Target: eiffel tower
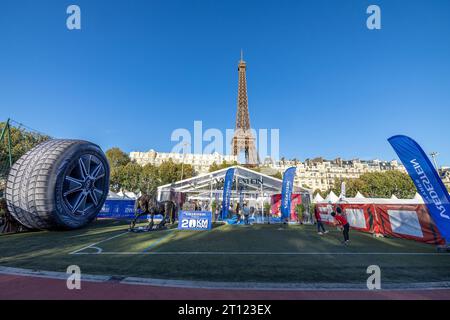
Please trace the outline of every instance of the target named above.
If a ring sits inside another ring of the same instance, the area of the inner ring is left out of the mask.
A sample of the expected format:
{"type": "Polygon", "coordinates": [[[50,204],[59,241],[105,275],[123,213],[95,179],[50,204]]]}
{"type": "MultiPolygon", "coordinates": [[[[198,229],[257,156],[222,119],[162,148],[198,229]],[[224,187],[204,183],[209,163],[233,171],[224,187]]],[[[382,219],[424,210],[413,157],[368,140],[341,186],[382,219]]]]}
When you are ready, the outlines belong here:
{"type": "Polygon", "coordinates": [[[235,156],[239,156],[240,152],[244,150],[246,164],[251,165],[255,165],[259,163],[255,143],[255,138],[252,133],[250,123],[248,105],[246,74],[246,63],[243,59],[243,53],[241,49],[241,58],[238,65],[238,73],[239,77],[238,88],[238,94],[237,109],[235,130],[232,142],[232,154],[235,156]]]}

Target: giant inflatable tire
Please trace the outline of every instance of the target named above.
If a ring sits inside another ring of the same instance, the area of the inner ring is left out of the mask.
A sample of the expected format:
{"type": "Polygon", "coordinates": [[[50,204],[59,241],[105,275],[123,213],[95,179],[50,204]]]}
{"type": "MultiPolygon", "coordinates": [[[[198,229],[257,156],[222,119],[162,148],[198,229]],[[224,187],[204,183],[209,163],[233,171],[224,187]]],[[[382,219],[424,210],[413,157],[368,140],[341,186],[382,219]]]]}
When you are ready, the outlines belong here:
{"type": "Polygon", "coordinates": [[[9,212],[21,223],[29,229],[74,229],[83,227],[92,221],[101,209],[108,195],[109,181],[109,166],[106,158],[100,147],[87,141],[73,140],[64,140],[54,139],[40,144],[21,157],[12,167],[8,177],[6,189],[6,198],[9,212]]]}

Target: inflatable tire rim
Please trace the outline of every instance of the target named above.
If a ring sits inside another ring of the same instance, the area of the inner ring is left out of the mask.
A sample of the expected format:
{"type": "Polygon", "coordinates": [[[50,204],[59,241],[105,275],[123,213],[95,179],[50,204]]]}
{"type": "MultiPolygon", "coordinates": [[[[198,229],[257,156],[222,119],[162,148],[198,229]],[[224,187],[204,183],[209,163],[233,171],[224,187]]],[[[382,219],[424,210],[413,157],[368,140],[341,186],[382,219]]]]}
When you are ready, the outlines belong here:
{"type": "Polygon", "coordinates": [[[83,216],[91,209],[97,207],[104,195],[105,173],[106,171],[103,163],[96,155],[88,154],[83,154],[72,162],[65,174],[62,189],[62,197],[66,206],[69,208],[71,214],[76,217],[83,216]]]}

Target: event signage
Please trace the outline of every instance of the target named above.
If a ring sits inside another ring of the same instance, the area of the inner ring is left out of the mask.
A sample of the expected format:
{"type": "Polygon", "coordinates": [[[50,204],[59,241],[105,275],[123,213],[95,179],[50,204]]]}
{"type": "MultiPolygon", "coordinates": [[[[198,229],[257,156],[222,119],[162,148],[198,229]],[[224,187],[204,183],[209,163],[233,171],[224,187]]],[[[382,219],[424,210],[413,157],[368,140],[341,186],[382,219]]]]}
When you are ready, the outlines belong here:
{"type": "MultiPolygon", "coordinates": [[[[245,185],[260,186],[264,184],[264,179],[262,178],[246,178],[238,177],[236,178],[238,185],[245,185]]],[[[214,179],[214,180],[217,185],[216,189],[222,190],[222,188],[224,184],[224,178],[216,178],[218,179],[214,179]]],[[[245,186],[241,186],[244,188],[245,188],[245,186]]]]}
{"type": "MultiPolygon", "coordinates": [[[[97,217],[100,218],[116,219],[118,220],[122,219],[126,220],[130,219],[134,219],[136,215],[135,200],[127,199],[107,199],[97,217]]],[[[149,215],[141,215],[137,220],[143,220],[151,218],[149,215]]],[[[153,217],[157,219],[162,218],[162,215],[158,214],[153,217]]],[[[141,212],[139,208],[138,212],[141,212]]]]}
{"type": "Polygon", "coordinates": [[[450,196],[436,170],[433,166],[430,160],[421,147],[412,139],[406,136],[400,135],[389,138],[388,140],[398,155],[422,197],[429,210],[430,214],[441,234],[448,244],[450,244],[450,196]]]}
{"type": "Polygon", "coordinates": [[[284,172],[283,177],[282,187],[281,204],[281,218],[284,219],[288,219],[290,215],[291,207],[291,198],[293,189],[293,185],[296,168],[297,167],[290,167],[284,172]]]}
{"type": "Polygon", "coordinates": [[[212,223],[212,212],[208,211],[180,211],[178,229],[183,230],[196,230],[200,231],[205,230],[210,230],[212,223]]]}
{"type": "Polygon", "coordinates": [[[132,219],[135,215],[135,201],[127,199],[126,200],[118,199],[107,199],[98,215],[99,218],[127,219],[132,219]]]}
{"type": "Polygon", "coordinates": [[[228,217],[228,212],[230,204],[231,194],[235,169],[236,168],[229,168],[226,173],[224,183],[223,195],[222,206],[222,217],[221,215],[222,220],[223,220],[228,217]]]}

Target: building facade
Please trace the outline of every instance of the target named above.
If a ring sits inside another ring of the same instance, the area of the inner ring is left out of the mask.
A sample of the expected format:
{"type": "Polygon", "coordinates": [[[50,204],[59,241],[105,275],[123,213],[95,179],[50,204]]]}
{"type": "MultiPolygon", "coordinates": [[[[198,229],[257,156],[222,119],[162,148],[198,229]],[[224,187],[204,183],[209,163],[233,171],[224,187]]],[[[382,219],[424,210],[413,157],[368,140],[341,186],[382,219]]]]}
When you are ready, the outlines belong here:
{"type": "Polygon", "coordinates": [[[325,191],[333,187],[336,179],[354,179],[359,178],[362,174],[372,172],[380,172],[392,170],[398,170],[406,172],[404,166],[397,161],[367,160],[354,159],[352,160],[344,160],[339,158],[332,160],[328,160],[322,158],[308,159],[303,162],[292,160],[282,160],[275,162],[270,162],[270,160],[266,160],[266,165],[270,166],[282,173],[289,167],[295,166],[297,168],[296,172],[295,183],[301,186],[309,188],[314,190],[318,189],[322,191],[325,191]]]}
{"type": "MultiPolygon", "coordinates": [[[[397,161],[367,160],[354,159],[352,160],[344,160],[339,158],[332,160],[328,160],[321,158],[309,159],[302,162],[295,160],[285,160],[273,161],[267,158],[261,165],[267,169],[267,174],[273,174],[277,172],[283,173],[288,168],[294,166],[297,168],[294,182],[298,186],[305,187],[314,190],[318,189],[325,191],[333,187],[336,179],[354,179],[359,178],[362,174],[372,172],[381,172],[395,170],[406,172],[404,166],[397,161]]],[[[230,163],[239,163],[238,156],[228,155],[222,155],[218,153],[208,154],[197,154],[167,153],[151,150],[148,152],[130,152],[130,159],[141,165],[151,164],[157,166],[170,159],[176,163],[183,163],[192,166],[197,174],[208,173],[211,165],[225,162],[230,163]]],[[[445,184],[450,185],[450,167],[442,176],[445,184]]]]}
{"type": "Polygon", "coordinates": [[[440,170],[440,175],[446,187],[450,190],[450,167],[442,167],[440,170]]]}
{"type": "Polygon", "coordinates": [[[192,166],[197,174],[207,173],[211,165],[215,164],[220,164],[224,162],[233,163],[238,161],[238,157],[231,155],[222,155],[216,152],[211,154],[171,153],[157,152],[153,149],[148,152],[130,152],[130,159],[143,166],[144,165],[149,164],[157,166],[161,165],[163,162],[171,160],[176,163],[183,163],[192,166]]]}

